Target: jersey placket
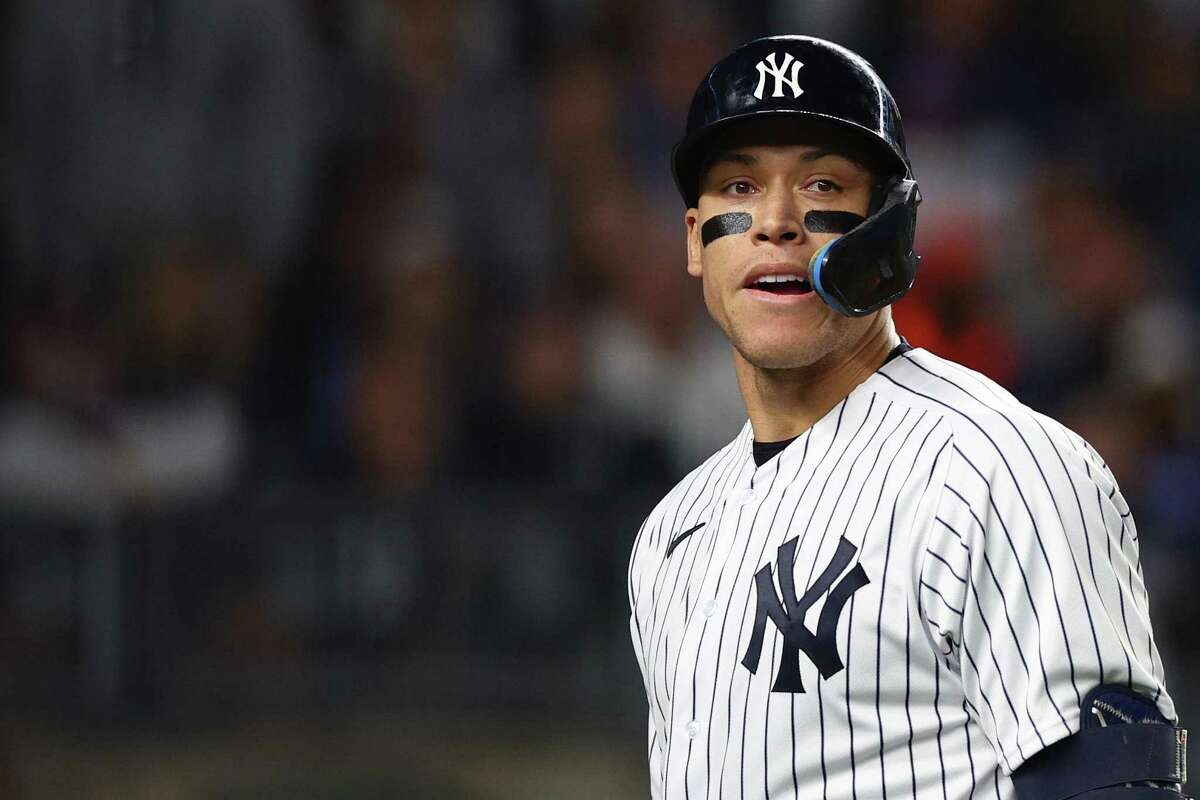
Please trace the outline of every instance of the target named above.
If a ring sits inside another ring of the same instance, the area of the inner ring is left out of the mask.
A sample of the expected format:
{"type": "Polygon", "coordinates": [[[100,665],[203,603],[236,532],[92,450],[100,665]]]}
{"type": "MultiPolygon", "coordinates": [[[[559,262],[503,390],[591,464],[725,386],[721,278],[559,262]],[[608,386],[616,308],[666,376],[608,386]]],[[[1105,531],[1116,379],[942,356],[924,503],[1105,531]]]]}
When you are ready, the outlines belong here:
{"type": "Polygon", "coordinates": [[[775,486],[781,458],[777,457],[758,468],[749,453],[736,479],[728,487],[712,523],[716,529],[704,562],[694,570],[695,580],[688,583],[687,618],[679,656],[681,663],[694,665],[691,675],[679,675],[680,684],[672,707],[672,748],[680,748],[673,758],[681,758],[684,770],[671,766],[669,778],[673,781],[681,779],[705,782],[715,779],[713,758],[721,757],[727,724],[724,702],[713,702],[734,679],[733,671],[740,668],[738,650],[746,622],[742,606],[729,598],[744,594],[752,578],[754,561],[771,532],[760,516],[769,512],[771,502],[778,504],[780,488],[775,486]],[[686,676],[689,685],[681,685],[686,676]]]}

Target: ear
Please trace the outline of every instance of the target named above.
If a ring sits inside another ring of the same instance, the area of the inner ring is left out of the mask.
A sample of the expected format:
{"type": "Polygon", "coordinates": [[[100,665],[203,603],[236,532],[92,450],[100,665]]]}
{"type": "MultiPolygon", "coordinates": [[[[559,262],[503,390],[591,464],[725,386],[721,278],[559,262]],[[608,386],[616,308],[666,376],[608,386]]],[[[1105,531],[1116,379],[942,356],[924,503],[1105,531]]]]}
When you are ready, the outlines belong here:
{"type": "Polygon", "coordinates": [[[685,213],[684,221],[687,229],[686,241],[687,245],[687,272],[694,277],[701,277],[702,273],[702,245],[700,236],[699,215],[698,209],[693,207],[688,209],[685,213]]]}

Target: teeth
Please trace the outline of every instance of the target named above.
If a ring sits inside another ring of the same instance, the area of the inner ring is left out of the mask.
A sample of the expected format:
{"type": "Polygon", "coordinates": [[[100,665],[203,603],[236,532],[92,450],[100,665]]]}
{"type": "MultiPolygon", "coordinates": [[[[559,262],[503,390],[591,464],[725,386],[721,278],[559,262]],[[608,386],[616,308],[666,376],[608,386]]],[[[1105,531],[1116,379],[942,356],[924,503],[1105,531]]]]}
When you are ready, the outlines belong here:
{"type": "Polygon", "coordinates": [[[764,275],[757,279],[754,283],[774,283],[797,282],[804,282],[804,279],[796,275],[764,275]]]}

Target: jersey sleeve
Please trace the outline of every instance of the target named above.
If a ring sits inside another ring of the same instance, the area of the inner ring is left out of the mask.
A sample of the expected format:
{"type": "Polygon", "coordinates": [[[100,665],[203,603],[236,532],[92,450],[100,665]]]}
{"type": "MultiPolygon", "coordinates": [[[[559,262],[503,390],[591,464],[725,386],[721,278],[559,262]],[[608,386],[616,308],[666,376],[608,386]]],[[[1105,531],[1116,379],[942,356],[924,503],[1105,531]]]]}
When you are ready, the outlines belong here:
{"type": "Polygon", "coordinates": [[[665,796],[662,779],[663,773],[664,744],[655,725],[652,712],[648,712],[648,732],[647,736],[648,744],[648,761],[650,785],[650,794],[651,800],[663,800],[665,796]]]}
{"type": "Polygon", "coordinates": [[[1152,697],[1168,719],[1176,719],[1173,705],[1163,686],[1161,660],[1154,645],[1134,520],[1111,474],[1087,444],[1052,421],[1033,419],[1006,442],[986,436],[962,447],[955,443],[915,588],[919,609],[933,647],[961,678],[968,712],[979,724],[1009,774],[1039,750],[1080,730],[1080,703],[1089,690],[1106,682],[1123,685],[1152,697]]]}
{"type": "MultiPolygon", "coordinates": [[[[656,727],[653,709],[647,709],[647,758],[649,770],[650,794],[652,800],[660,800],[664,797],[662,781],[663,749],[664,743],[656,727]]],[[[638,623],[635,609],[630,618],[631,637],[644,683],[649,684],[638,623]]]]}
{"type": "MultiPolygon", "coordinates": [[[[642,590],[641,585],[640,567],[642,550],[646,545],[644,537],[651,523],[648,519],[636,537],[630,561],[627,586],[630,611],[630,632],[633,647],[641,674],[649,697],[650,678],[648,674],[640,620],[638,616],[638,598],[642,590]]],[[[662,783],[663,749],[664,742],[656,727],[652,708],[647,709],[647,747],[651,800],[661,800],[665,797],[662,783]]]]}

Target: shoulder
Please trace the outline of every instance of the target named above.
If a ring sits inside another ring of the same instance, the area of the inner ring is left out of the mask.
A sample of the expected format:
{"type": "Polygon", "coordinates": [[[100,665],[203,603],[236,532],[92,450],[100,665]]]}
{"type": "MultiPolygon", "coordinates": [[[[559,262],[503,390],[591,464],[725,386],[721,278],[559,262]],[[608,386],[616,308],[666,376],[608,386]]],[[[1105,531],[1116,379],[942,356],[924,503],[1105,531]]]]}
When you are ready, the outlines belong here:
{"type": "Polygon", "coordinates": [[[1048,462],[1072,471],[1078,469],[1090,475],[1097,483],[1111,483],[1112,476],[1102,458],[1082,437],[1058,421],[1025,405],[1003,387],[981,373],[921,349],[915,349],[885,366],[886,374],[895,390],[910,397],[912,402],[940,411],[953,436],[953,444],[958,457],[981,470],[992,471],[997,468],[1033,467],[1048,462]]]}
{"type": "Polygon", "coordinates": [[[909,399],[911,403],[939,410],[956,432],[976,430],[982,425],[989,425],[1005,414],[1022,415],[1031,411],[1000,385],[981,373],[917,347],[886,364],[879,372],[891,383],[894,392],[909,399]]]}
{"type": "Polygon", "coordinates": [[[1102,527],[1132,526],[1129,508],[1110,469],[1096,450],[1083,437],[1060,422],[1025,405],[1004,388],[982,374],[919,349],[894,362],[891,377],[923,402],[943,409],[952,438],[942,496],[952,505],[965,503],[976,510],[980,519],[988,519],[989,509],[1011,520],[1008,508],[1019,510],[1015,518],[1031,520],[1035,526],[1050,518],[1065,525],[1071,519],[1095,513],[1102,527]]]}
{"type": "Polygon", "coordinates": [[[655,505],[641,526],[634,542],[632,558],[636,561],[639,553],[648,549],[663,548],[668,545],[664,538],[670,536],[670,529],[688,525],[690,520],[702,512],[706,501],[716,496],[721,486],[751,453],[752,437],[748,421],[733,440],[707,458],[685,476],[655,505]]]}

